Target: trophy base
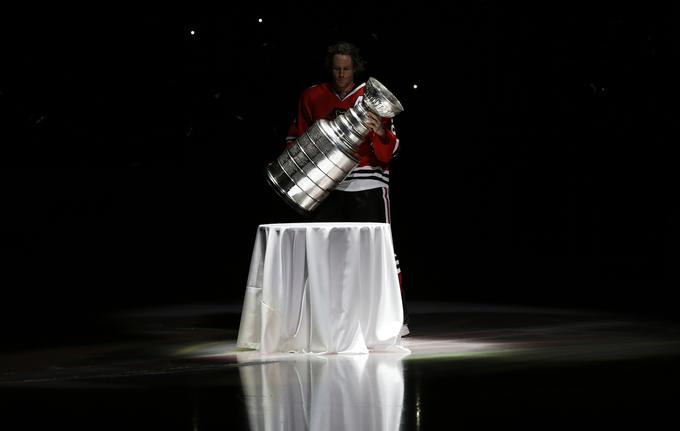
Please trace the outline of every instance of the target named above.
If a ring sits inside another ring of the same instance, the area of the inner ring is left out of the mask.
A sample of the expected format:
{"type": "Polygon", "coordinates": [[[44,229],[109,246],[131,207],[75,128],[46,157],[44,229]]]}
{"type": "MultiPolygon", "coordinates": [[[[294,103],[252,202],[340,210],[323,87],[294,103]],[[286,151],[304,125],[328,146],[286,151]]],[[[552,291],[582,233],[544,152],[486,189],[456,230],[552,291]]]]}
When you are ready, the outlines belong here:
{"type": "Polygon", "coordinates": [[[297,214],[303,216],[307,216],[313,212],[314,208],[308,209],[304,208],[293,201],[290,197],[284,190],[275,180],[272,176],[268,169],[265,169],[265,174],[266,182],[270,187],[287,205],[290,208],[297,214]]]}

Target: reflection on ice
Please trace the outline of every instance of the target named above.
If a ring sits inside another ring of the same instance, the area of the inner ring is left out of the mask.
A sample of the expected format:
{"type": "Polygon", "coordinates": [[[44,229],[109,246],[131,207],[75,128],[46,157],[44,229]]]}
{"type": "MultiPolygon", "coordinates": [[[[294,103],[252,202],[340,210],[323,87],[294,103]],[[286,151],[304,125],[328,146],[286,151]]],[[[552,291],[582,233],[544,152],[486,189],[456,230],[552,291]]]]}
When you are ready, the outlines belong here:
{"type": "MultiPolygon", "coordinates": [[[[289,355],[286,360],[271,362],[253,362],[239,366],[242,384],[245,396],[251,430],[399,430],[404,391],[402,359],[406,354],[392,353],[376,353],[365,355],[289,355]]],[[[238,354],[238,362],[247,362],[251,357],[247,354],[238,354]]]]}

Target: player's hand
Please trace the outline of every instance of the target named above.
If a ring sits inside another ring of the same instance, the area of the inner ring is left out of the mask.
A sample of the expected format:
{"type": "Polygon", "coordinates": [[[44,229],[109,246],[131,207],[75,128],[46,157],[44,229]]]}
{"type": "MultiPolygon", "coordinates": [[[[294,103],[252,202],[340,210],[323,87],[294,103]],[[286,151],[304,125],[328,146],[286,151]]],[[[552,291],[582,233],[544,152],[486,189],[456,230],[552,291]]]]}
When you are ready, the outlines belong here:
{"type": "Polygon", "coordinates": [[[385,130],[382,122],[382,118],[376,114],[372,112],[368,112],[368,118],[365,123],[366,127],[382,138],[385,137],[385,130]]]}

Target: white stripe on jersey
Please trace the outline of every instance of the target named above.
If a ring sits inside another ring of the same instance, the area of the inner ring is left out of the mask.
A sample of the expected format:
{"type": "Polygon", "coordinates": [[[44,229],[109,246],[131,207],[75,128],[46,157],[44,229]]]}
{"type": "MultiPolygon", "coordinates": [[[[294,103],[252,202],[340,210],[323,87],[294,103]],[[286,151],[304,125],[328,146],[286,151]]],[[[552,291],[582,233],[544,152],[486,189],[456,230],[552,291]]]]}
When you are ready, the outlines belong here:
{"type": "Polygon", "coordinates": [[[382,192],[383,197],[383,201],[385,209],[386,224],[387,223],[391,223],[391,218],[389,200],[389,190],[387,187],[383,187],[383,194],[382,192]]]}
{"type": "Polygon", "coordinates": [[[384,171],[379,168],[365,166],[363,167],[352,169],[346,179],[368,178],[372,178],[376,179],[381,180],[387,183],[389,182],[389,171],[384,171]]]}
{"type": "Polygon", "coordinates": [[[389,170],[384,170],[380,167],[368,166],[356,166],[349,174],[337,187],[338,190],[349,191],[358,191],[376,188],[389,187],[389,170]]]}
{"type": "Polygon", "coordinates": [[[356,179],[349,182],[343,182],[339,184],[336,188],[337,190],[346,191],[361,191],[370,189],[387,187],[387,184],[381,181],[370,179],[356,179]]]}

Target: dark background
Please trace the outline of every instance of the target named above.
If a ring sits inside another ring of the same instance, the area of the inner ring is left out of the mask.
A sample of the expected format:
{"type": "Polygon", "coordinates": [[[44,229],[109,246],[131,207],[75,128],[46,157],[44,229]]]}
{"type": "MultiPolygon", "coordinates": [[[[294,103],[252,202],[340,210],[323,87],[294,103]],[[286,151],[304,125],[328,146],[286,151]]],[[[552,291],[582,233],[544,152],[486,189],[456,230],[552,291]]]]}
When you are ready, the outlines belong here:
{"type": "Polygon", "coordinates": [[[587,6],[551,4],[549,9],[479,0],[439,6],[371,4],[340,10],[294,4],[157,15],[103,11],[5,14],[1,19],[2,56],[0,72],[0,163],[2,167],[0,243],[3,332],[19,337],[23,330],[81,326],[112,310],[168,304],[241,301],[256,228],[261,223],[301,220],[264,184],[263,169],[279,154],[301,90],[325,78],[321,65],[325,46],[341,38],[357,43],[368,61],[367,75],[380,79],[406,106],[395,122],[403,147],[392,168],[393,230],[409,299],[535,305],[623,311],[674,317],[672,295],[678,282],[678,212],[674,150],[678,142],[678,29],[673,12],[644,1],[628,6],[595,2],[587,6]]]}

